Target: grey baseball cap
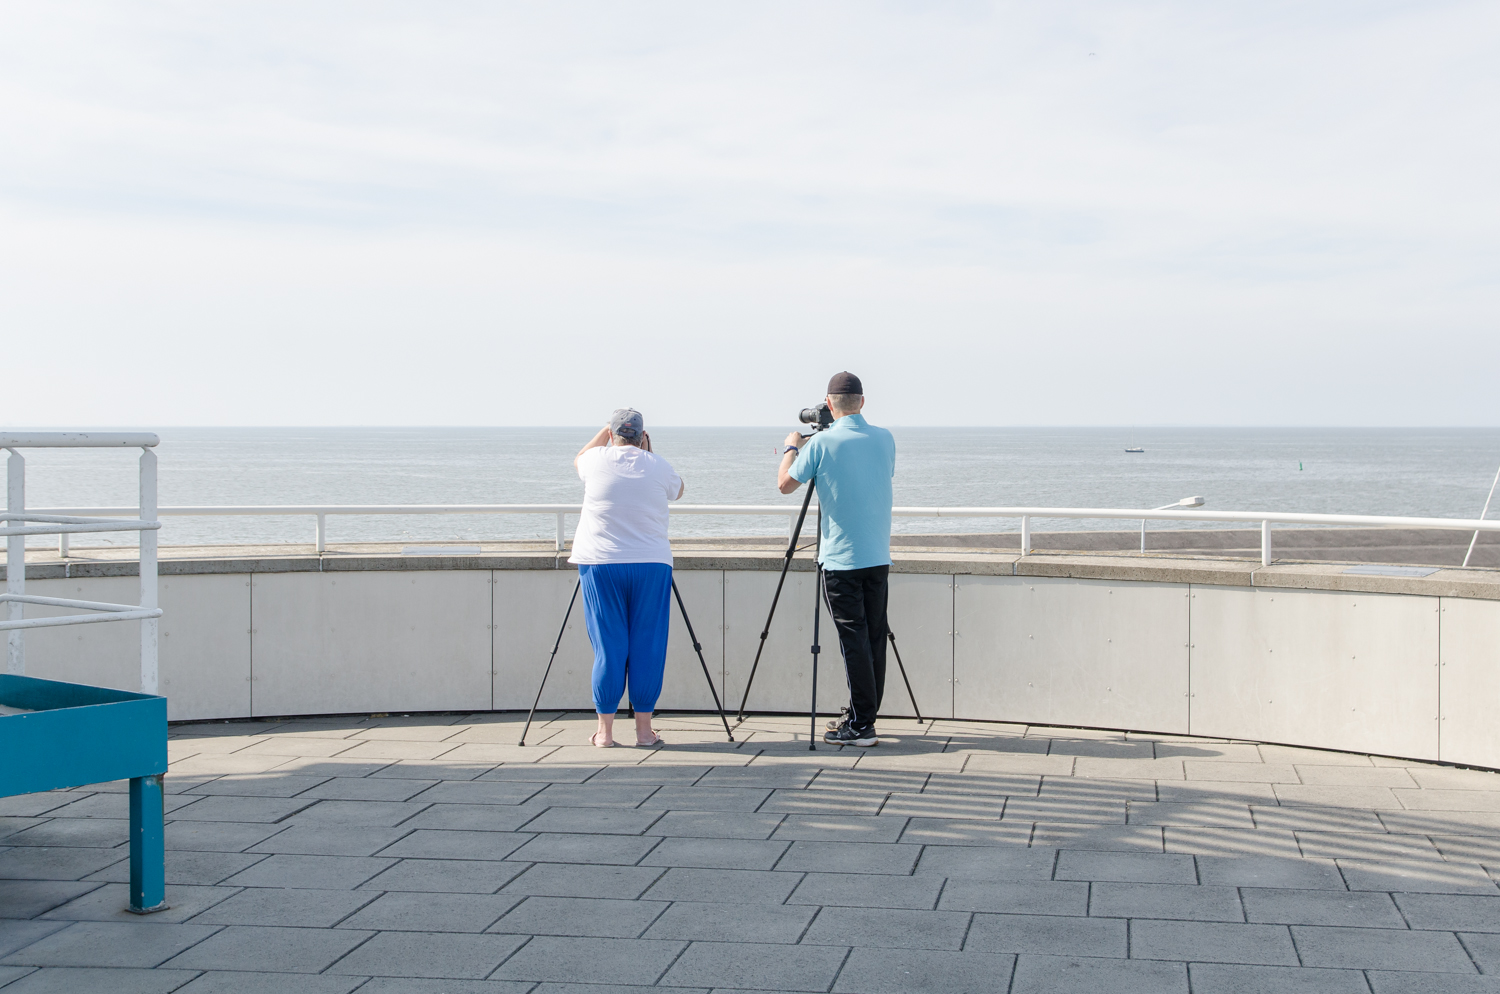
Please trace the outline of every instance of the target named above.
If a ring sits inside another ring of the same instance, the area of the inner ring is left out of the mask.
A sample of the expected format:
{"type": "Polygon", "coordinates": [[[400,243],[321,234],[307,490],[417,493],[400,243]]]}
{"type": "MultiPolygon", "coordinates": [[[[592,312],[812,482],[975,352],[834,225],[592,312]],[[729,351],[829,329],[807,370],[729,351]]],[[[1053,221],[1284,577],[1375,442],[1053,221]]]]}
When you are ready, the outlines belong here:
{"type": "Polygon", "coordinates": [[[644,426],[643,417],[639,411],[628,408],[614,410],[610,422],[611,433],[622,438],[633,441],[641,436],[644,426]]]}

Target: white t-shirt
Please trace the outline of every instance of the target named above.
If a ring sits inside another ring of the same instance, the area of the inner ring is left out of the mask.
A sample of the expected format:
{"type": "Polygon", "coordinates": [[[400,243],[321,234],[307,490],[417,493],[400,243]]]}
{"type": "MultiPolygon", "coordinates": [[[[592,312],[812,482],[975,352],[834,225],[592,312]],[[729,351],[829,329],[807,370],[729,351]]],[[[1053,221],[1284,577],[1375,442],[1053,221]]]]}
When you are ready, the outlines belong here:
{"type": "Polygon", "coordinates": [[[569,562],[575,564],[673,563],[668,533],[668,501],[679,498],[683,482],[666,460],[635,446],[610,446],[589,449],[578,458],[577,470],[586,487],[582,511],[569,562]]]}

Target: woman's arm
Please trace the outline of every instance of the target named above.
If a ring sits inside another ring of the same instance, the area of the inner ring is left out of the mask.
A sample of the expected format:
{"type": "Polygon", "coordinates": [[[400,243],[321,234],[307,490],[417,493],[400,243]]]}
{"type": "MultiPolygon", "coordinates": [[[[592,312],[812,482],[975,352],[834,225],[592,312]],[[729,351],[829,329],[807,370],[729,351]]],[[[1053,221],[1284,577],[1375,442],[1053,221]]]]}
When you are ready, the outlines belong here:
{"type": "Polygon", "coordinates": [[[584,453],[593,448],[604,446],[609,443],[611,436],[610,428],[606,425],[581,449],[575,457],[574,464],[576,469],[578,460],[584,453]]]}

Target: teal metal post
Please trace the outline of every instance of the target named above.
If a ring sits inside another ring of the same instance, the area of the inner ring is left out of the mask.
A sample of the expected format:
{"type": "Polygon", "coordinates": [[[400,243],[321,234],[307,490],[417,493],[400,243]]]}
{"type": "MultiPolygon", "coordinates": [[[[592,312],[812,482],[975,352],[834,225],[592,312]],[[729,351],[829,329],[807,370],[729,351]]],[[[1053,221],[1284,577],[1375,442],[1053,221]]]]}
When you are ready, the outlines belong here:
{"type": "Polygon", "coordinates": [[[137,914],[145,914],[165,909],[164,880],[164,818],[163,775],[154,775],[131,778],[129,790],[130,826],[130,911],[137,914]]]}

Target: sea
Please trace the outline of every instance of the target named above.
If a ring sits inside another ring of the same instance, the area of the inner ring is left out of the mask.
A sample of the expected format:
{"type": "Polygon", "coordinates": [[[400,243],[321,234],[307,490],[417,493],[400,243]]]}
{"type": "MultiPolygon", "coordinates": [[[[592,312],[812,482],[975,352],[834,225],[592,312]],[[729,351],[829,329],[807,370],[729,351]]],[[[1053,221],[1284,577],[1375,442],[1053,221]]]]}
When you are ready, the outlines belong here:
{"type": "MultiPolygon", "coordinates": [[[[897,506],[1154,507],[1201,495],[1206,509],[1462,517],[1478,517],[1500,464],[1500,428],[893,427],[898,450],[894,492],[897,506]]],[[[157,428],[161,505],[414,504],[578,503],[583,490],[570,462],[595,429],[561,427],[207,428],[157,428]]],[[[653,445],[685,478],[687,503],[776,505],[794,511],[802,498],[776,492],[777,451],[788,427],[652,427],[653,445]]],[[[137,450],[27,450],[27,507],[97,507],[135,504],[137,450]]],[[[341,516],[329,518],[328,542],[426,542],[549,539],[556,528],[551,516],[341,516]]],[[[163,545],[309,543],[312,519],[268,517],[167,518],[160,534],[163,545]]],[[[675,538],[785,535],[786,518],[678,515],[671,522],[675,538]]],[[[896,519],[897,533],[1005,532],[1019,528],[1016,519],[896,519]]],[[[1033,523],[1034,530],[1121,529],[1120,522],[1044,518],[1033,523]]],[[[134,535],[79,536],[76,545],[134,544],[134,535]]]]}

